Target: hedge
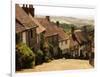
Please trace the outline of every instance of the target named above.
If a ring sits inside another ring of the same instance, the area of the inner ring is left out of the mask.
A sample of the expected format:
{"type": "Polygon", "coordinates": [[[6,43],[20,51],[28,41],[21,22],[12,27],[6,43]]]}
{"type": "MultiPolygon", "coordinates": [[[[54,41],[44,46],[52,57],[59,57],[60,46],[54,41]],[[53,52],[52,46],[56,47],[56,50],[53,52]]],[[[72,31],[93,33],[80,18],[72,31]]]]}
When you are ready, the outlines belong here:
{"type": "Polygon", "coordinates": [[[40,50],[37,50],[35,54],[36,54],[36,60],[35,58],[36,65],[41,64],[42,64],[44,60],[44,56],[43,51],[39,49],[40,50]]]}
{"type": "Polygon", "coordinates": [[[23,43],[19,43],[21,44],[16,45],[16,70],[24,68],[30,68],[34,66],[35,64],[35,55],[31,49],[25,44],[23,43]]]}

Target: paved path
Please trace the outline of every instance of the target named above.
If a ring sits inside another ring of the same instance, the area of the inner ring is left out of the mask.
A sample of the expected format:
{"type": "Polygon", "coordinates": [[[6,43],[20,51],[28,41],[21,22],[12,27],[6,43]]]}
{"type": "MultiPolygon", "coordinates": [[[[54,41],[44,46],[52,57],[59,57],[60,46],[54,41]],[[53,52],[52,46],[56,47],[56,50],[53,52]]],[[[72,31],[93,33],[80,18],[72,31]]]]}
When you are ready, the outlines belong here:
{"type": "Polygon", "coordinates": [[[19,72],[37,72],[46,71],[50,71],[63,70],[70,70],[81,69],[85,69],[94,68],[89,64],[88,60],[84,60],[70,59],[60,59],[56,60],[52,60],[52,61],[48,63],[44,63],[35,67],[32,69],[25,69],[19,72]]]}

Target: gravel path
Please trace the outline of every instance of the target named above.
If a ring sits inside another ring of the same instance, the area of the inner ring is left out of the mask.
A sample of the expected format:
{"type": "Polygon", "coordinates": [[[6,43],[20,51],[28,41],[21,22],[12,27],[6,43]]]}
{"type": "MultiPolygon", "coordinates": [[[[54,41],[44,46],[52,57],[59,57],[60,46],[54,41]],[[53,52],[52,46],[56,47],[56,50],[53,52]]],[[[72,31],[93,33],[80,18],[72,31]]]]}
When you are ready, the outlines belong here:
{"type": "Polygon", "coordinates": [[[48,63],[44,63],[40,65],[38,65],[32,69],[25,69],[21,71],[18,72],[35,72],[48,71],[52,71],[65,70],[69,70],[82,69],[86,69],[93,68],[89,63],[89,61],[88,60],[84,60],[70,59],[60,59],[56,60],[52,60],[52,61],[48,63]]]}

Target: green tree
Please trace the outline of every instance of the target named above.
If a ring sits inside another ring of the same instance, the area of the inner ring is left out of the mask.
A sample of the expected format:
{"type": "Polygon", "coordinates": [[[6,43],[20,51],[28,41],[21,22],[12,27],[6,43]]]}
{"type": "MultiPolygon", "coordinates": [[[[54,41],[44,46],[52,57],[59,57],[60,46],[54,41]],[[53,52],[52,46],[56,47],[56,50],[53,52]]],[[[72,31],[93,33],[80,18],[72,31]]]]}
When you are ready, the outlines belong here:
{"type": "Polygon", "coordinates": [[[16,45],[16,70],[19,69],[26,68],[30,68],[34,66],[35,64],[35,55],[31,49],[25,44],[23,43],[18,43],[20,44],[16,45]]]}

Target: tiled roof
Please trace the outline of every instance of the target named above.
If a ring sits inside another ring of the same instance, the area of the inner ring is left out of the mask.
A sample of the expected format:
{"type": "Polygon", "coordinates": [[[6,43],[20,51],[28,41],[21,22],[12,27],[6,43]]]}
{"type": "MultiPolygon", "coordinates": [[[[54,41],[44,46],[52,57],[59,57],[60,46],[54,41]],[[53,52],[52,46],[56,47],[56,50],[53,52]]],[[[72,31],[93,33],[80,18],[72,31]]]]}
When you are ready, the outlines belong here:
{"type": "Polygon", "coordinates": [[[87,42],[87,40],[85,36],[86,35],[84,35],[82,30],[75,30],[74,34],[75,34],[76,37],[80,44],[83,42],[87,42]]]}
{"type": "Polygon", "coordinates": [[[26,29],[31,29],[29,28],[38,27],[36,25],[26,13],[17,3],[16,5],[16,19],[23,24],[26,29]]]}
{"type": "Polygon", "coordinates": [[[38,27],[36,28],[37,34],[38,34],[46,30],[43,26],[43,25],[39,23],[39,21],[35,18],[31,16],[33,15],[29,14],[29,16],[33,21],[36,25],[37,24],[38,27]]]}
{"type": "Polygon", "coordinates": [[[45,27],[46,31],[45,35],[46,37],[56,35],[58,34],[55,30],[53,26],[52,26],[50,22],[49,22],[44,18],[36,18],[40,24],[41,24],[45,27]]]}
{"type": "Polygon", "coordinates": [[[59,25],[59,27],[54,23],[52,21],[52,26],[55,27],[55,31],[58,33],[59,37],[59,41],[63,41],[67,39],[68,39],[68,35],[64,32],[63,27],[62,29],[59,25]]]}
{"type": "Polygon", "coordinates": [[[16,33],[22,32],[26,30],[26,29],[22,24],[17,21],[16,22],[16,33]]]}
{"type": "Polygon", "coordinates": [[[37,18],[40,23],[46,28],[46,36],[50,36],[58,34],[59,38],[59,41],[66,40],[67,38],[66,34],[61,27],[58,27],[55,23],[51,22],[50,22],[45,18],[37,18]]]}
{"type": "Polygon", "coordinates": [[[69,41],[71,42],[69,43],[69,47],[73,47],[79,45],[79,43],[82,44],[83,42],[87,42],[88,40],[86,39],[85,36],[83,35],[83,31],[82,30],[76,30],[74,31],[75,37],[76,37],[77,41],[72,38],[72,35],[69,36],[69,41]],[[78,41],[78,42],[77,42],[78,41]]]}
{"type": "Polygon", "coordinates": [[[69,45],[68,46],[69,48],[73,48],[75,46],[79,45],[78,42],[73,40],[72,35],[70,35],[68,41],[69,39],[69,45]]]}

